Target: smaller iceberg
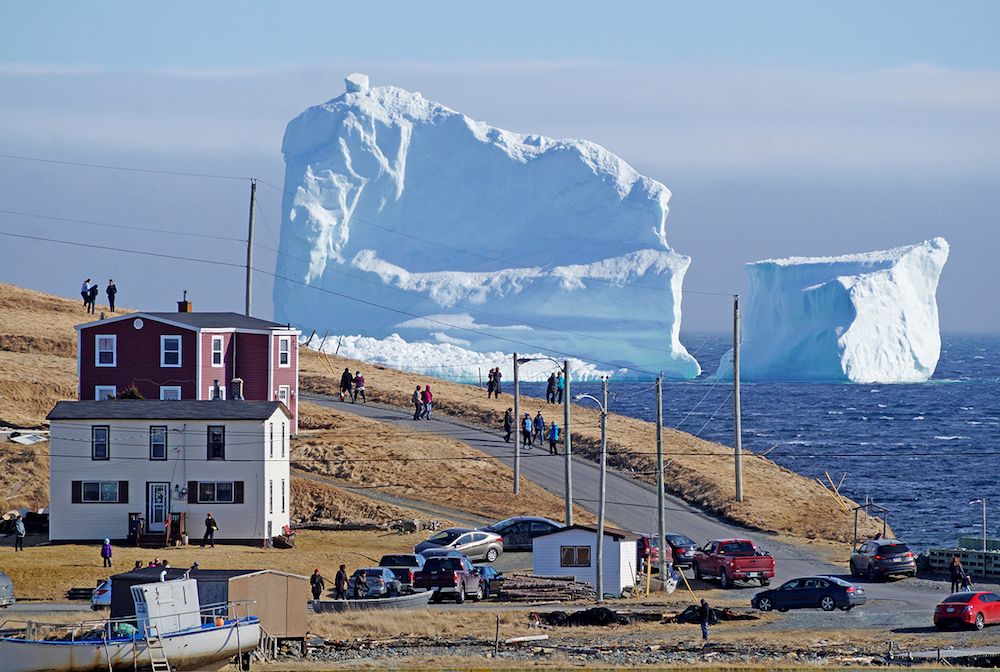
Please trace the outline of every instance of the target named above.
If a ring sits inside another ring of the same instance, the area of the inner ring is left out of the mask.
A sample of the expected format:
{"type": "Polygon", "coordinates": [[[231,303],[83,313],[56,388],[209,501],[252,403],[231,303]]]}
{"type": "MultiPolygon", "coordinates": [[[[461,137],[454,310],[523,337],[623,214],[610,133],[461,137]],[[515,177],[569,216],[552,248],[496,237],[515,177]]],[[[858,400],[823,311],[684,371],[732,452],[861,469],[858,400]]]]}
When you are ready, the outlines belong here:
{"type": "MultiPolygon", "coordinates": [[[[800,257],[766,260],[748,264],[749,294],[743,310],[741,336],[741,378],[748,380],[779,380],[840,381],[859,383],[896,383],[925,381],[934,374],[941,348],[936,294],[939,278],[950,251],[946,239],[939,237],[918,244],[882,251],[834,257],[800,257]]],[[[732,350],[722,357],[716,376],[732,378],[732,350]]]]}

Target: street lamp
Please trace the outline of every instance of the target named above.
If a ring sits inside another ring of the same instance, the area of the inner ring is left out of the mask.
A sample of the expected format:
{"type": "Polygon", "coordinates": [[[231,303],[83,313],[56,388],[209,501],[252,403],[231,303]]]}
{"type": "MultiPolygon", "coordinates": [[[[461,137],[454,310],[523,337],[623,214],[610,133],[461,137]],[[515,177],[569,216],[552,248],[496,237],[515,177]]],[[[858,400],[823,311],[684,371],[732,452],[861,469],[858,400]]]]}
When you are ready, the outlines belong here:
{"type": "Polygon", "coordinates": [[[982,504],[982,513],[983,545],[983,553],[987,552],[987,518],[986,509],[987,501],[985,497],[981,499],[976,499],[969,502],[970,505],[978,503],[982,504]]]}
{"type": "Polygon", "coordinates": [[[602,381],[603,402],[588,394],[577,395],[576,400],[590,399],[600,407],[601,413],[601,440],[599,468],[598,519],[596,557],[595,567],[596,571],[596,599],[598,603],[602,603],[604,598],[603,581],[603,556],[605,517],[606,489],[606,427],[608,411],[608,378],[603,376],[602,381]]]}

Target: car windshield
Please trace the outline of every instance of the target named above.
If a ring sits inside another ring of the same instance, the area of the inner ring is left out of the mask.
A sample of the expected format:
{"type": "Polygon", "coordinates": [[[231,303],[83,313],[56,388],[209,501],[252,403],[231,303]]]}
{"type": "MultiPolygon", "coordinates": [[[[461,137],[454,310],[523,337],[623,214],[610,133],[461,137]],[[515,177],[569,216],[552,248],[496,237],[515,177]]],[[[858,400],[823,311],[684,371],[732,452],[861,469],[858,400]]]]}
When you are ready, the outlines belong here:
{"type": "Polygon", "coordinates": [[[878,550],[879,553],[892,555],[903,554],[909,552],[909,548],[904,544],[899,543],[897,544],[881,545],[878,550]]]}
{"type": "Polygon", "coordinates": [[[451,543],[464,533],[464,531],[454,530],[445,530],[434,535],[427,540],[430,543],[443,546],[451,543]]]}
{"type": "Polygon", "coordinates": [[[972,600],[973,594],[971,593],[958,593],[949,596],[942,601],[945,603],[966,603],[972,600]]]}
{"type": "Polygon", "coordinates": [[[738,541],[736,542],[728,542],[721,544],[720,553],[731,555],[753,555],[755,551],[753,544],[748,541],[738,541]]]}
{"type": "Polygon", "coordinates": [[[413,555],[401,554],[403,555],[386,555],[381,558],[380,562],[380,566],[405,566],[409,567],[418,565],[418,562],[413,555]]]}
{"type": "Polygon", "coordinates": [[[690,546],[694,545],[694,541],[687,537],[683,535],[666,535],[666,538],[671,545],[676,546],[690,546]]]}

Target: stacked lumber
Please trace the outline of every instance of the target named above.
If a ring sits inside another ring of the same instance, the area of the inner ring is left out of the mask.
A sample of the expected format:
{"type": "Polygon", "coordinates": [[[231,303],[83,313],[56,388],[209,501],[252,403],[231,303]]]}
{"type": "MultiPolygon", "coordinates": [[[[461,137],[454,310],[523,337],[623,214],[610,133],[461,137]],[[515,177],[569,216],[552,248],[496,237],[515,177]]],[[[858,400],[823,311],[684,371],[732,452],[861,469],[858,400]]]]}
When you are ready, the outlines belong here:
{"type": "Polygon", "coordinates": [[[571,576],[543,576],[513,573],[504,575],[504,579],[498,598],[502,601],[529,602],[541,602],[556,601],[560,602],[578,600],[592,600],[595,596],[594,588],[590,584],[577,581],[571,576]]]}

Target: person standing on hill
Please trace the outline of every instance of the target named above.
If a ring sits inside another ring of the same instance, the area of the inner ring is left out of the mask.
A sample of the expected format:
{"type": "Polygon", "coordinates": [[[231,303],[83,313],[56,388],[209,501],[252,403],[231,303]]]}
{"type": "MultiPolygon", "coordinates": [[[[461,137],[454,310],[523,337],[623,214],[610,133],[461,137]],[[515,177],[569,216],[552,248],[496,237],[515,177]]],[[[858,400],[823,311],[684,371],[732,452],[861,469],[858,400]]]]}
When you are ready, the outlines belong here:
{"type": "Polygon", "coordinates": [[[533,424],[529,413],[526,412],[521,422],[522,440],[525,448],[530,448],[533,444],[532,438],[533,432],[533,424]]]}
{"type": "Polygon", "coordinates": [[[15,529],[15,552],[24,550],[24,539],[26,535],[26,530],[23,518],[21,515],[17,515],[14,525],[15,529]]]}
{"type": "Polygon", "coordinates": [[[82,284],[80,292],[83,300],[83,306],[86,310],[89,305],[89,299],[91,278],[87,278],[82,284]]]}
{"type": "Polygon", "coordinates": [[[957,555],[954,555],[949,566],[951,583],[951,592],[954,593],[959,591],[963,577],[965,573],[960,560],[957,555]]]}
{"type": "Polygon", "coordinates": [[[502,377],[501,371],[499,366],[495,368],[494,378],[495,384],[495,398],[498,398],[502,391],[501,381],[502,377]]]}
{"type": "Polygon", "coordinates": [[[556,391],[556,378],[555,373],[551,373],[547,381],[546,396],[546,403],[555,403],[556,391]]]}
{"type": "Polygon", "coordinates": [[[113,279],[109,279],[108,284],[105,290],[108,298],[109,308],[112,313],[116,312],[115,307],[115,298],[117,293],[117,289],[113,279]]]}
{"type": "Polygon", "coordinates": [[[556,383],[557,403],[563,403],[563,397],[565,386],[565,382],[561,370],[557,374],[556,383]]]}
{"type": "Polygon", "coordinates": [[[109,539],[105,537],[101,550],[101,556],[103,560],[103,567],[109,568],[113,565],[111,561],[113,552],[112,546],[109,539]]]}
{"type": "Polygon", "coordinates": [[[99,293],[99,286],[95,283],[90,287],[89,294],[89,310],[88,312],[92,314],[96,312],[96,303],[97,297],[99,293]]]}
{"type": "Polygon", "coordinates": [[[512,410],[512,408],[508,408],[505,412],[503,424],[505,435],[505,442],[509,443],[511,438],[514,426],[514,420],[512,410]]]}
{"type": "Polygon", "coordinates": [[[417,420],[421,419],[423,408],[421,389],[419,385],[417,385],[411,399],[415,409],[413,420],[417,420]]]}
{"type": "Polygon", "coordinates": [[[365,392],[365,380],[360,371],[357,371],[353,379],[354,385],[354,394],[352,398],[352,403],[356,402],[359,395],[364,403],[367,403],[365,392]]]}
{"type": "Polygon", "coordinates": [[[340,400],[345,401],[346,397],[351,396],[353,401],[352,387],[354,379],[354,376],[350,373],[349,368],[345,368],[340,381],[340,400]]]}
{"type": "Polygon", "coordinates": [[[550,455],[557,455],[557,444],[560,434],[559,428],[556,422],[552,422],[549,428],[548,435],[550,455]]]}
{"type": "Polygon", "coordinates": [[[346,571],[346,565],[341,564],[335,577],[335,586],[334,599],[343,600],[347,599],[348,577],[346,571]]]}
{"type": "Polygon", "coordinates": [[[421,394],[421,400],[423,404],[423,412],[422,417],[427,420],[431,419],[432,404],[433,396],[429,385],[426,385],[424,390],[421,394]]]}
{"type": "Polygon", "coordinates": [[[495,391],[495,385],[496,385],[494,369],[490,369],[488,375],[487,394],[488,400],[495,391]]]}
{"type": "Polygon", "coordinates": [[[325,581],[320,573],[319,568],[315,568],[313,573],[310,577],[310,583],[313,600],[319,600],[321,596],[322,592],[325,588],[325,581]]]}

